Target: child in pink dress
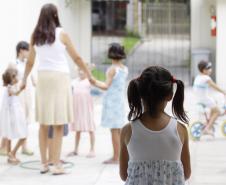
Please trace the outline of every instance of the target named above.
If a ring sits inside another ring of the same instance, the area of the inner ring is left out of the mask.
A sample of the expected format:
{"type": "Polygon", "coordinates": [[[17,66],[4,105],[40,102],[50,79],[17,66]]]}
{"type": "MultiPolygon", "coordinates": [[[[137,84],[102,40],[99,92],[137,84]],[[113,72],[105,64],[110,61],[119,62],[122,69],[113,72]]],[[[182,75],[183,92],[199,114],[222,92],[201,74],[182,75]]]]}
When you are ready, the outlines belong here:
{"type": "Polygon", "coordinates": [[[81,71],[79,71],[79,78],[73,81],[72,87],[73,89],[74,117],[74,121],[75,122],[71,123],[71,127],[72,131],[75,131],[75,147],[74,151],[68,154],[68,156],[74,156],[78,155],[78,149],[80,140],[81,132],[89,132],[90,138],[90,150],[87,156],[88,157],[95,157],[95,152],[94,148],[95,140],[95,133],[94,135],[95,129],[94,115],[93,106],[93,101],[92,97],[90,93],[91,89],[91,85],[85,74],[81,71]]]}

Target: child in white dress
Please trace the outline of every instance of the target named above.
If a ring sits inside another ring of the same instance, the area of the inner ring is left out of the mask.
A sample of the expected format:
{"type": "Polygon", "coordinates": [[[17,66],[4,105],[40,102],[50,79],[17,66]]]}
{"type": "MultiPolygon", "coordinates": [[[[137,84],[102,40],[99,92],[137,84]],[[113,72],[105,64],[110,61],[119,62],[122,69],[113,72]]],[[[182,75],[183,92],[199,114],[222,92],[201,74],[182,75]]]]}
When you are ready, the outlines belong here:
{"type": "Polygon", "coordinates": [[[27,124],[24,112],[20,100],[18,96],[20,94],[21,90],[19,90],[17,77],[17,73],[18,73],[16,69],[12,67],[10,67],[4,72],[3,76],[4,90],[3,95],[2,104],[0,108],[0,137],[8,139],[7,140],[7,147],[8,163],[16,165],[16,164],[20,163],[16,156],[17,150],[18,150],[20,146],[22,146],[27,136],[27,124]],[[11,141],[14,139],[19,139],[15,147],[11,151],[11,141]]]}

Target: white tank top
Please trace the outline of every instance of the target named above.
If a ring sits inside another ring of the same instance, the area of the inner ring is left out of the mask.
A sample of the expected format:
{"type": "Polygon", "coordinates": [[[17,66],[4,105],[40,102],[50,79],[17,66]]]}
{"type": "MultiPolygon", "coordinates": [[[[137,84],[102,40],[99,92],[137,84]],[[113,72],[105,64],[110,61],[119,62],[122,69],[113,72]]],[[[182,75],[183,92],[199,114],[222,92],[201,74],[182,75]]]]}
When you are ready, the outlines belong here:
{"type": "Polygon", "coordinates": [[[55,42],[52,44],[45,44],[41,46],[35,46],[35,48],[37,55],[39,64],[38,65],[38,71],[56,71],[60,72],[69,73],[69,68],[65,53],[66,51],[65,45],[61,42],[60,38],[60,34],[63,28],[57,27],[55,31],[55,42]]]}
{"type": "Polygon", "coordinates": [[[161,160],[175,161],[179,161],[181,157],[182,145],[182,144],[177,128],[177,120],[173,118],[172,117],[166,127],[159,131],[153,131],[147,128],[143,125],[139,119],[131,123],[132,131],[130,142],[129,142],[127,147],[129,155],[130,162],[144,161],[161,160]]]}

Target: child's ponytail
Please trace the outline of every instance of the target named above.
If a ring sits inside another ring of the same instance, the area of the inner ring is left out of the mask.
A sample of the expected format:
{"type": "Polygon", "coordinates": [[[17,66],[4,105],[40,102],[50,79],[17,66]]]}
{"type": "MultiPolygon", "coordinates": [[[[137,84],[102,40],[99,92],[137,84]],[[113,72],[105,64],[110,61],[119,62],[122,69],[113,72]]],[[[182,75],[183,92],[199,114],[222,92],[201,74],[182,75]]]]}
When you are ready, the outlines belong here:
{"type": "Polygon", "coordinates": [[[175,80],[173,81],[177,84],[177,88],[172,102],[172,110],[174,115],[180,120],[186,123],[188,123],[188,118],[186,114],[183,106],[184,100],[184,83],[180,80],[175,80]]]}
{"type": "Polygon", "coordinates": [[[140,95],[139,90],[139,81],[136,79],[134,79],[130,81],[127,92],[128,100],[130,111],[128,115],[128,119],[129,121],[133,121],[139,118],[142,114],[142,104],[140,95]]]}

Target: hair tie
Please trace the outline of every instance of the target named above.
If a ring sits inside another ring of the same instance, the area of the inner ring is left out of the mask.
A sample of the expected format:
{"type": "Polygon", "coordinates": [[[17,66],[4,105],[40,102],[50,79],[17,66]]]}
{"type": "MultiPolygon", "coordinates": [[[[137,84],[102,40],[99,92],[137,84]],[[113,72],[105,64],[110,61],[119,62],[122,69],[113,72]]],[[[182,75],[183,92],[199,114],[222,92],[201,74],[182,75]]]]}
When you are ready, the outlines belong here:
{"type": "Polygon", "coordinates": [[[172,77],[172,83],[176,83],[177,81],[177,80],[173,75],[172,77]]]}

